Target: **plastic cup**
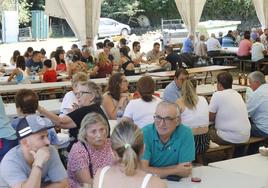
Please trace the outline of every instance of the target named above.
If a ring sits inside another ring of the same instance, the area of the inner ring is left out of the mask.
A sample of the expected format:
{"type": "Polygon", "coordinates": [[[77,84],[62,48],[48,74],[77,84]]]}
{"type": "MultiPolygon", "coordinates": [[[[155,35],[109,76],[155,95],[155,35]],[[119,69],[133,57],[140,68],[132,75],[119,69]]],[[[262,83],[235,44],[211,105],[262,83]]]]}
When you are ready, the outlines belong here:
{"type": "Polygon", "coordinates": [[[198,183],[200,183],[202,180],[202,167],[195,167],[192,169],[191,178],[191,182],[198,183]]]}

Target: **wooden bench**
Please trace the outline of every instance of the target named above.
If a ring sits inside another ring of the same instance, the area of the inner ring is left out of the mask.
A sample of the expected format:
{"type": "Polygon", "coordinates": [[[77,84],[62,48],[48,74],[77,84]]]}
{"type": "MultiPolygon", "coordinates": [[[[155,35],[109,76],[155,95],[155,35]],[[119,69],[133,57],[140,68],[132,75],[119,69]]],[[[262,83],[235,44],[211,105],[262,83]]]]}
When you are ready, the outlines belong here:
{"type": "Polygon", "coordinates": [[[198,158],[202,158],[202,161],[203,165],[207,165],[208,164],[207,161],[207,154],[219,152],[224,152],[226,156],[226,159],[231,159],[233,155],[234,150],[234,146],[232,145],[220,145],[219,147],[215,148],[209,148],[205,153],[201,154],[198,156],[196,157],[198,158]]]}
{"type": "Polygon", "coordinates": [[[246,64],[255,64],[257,70],[259,70],[259,61],[255,61],[248,59],[243,60],[245,59],[239,59],[240,67],[240,71],[241,71],[245,72],[246,66],[246,64]]]}
{"type": "Polygon", "coordinates": [[[250,137],[250,140],[249,138],[248,142],[241,144],[237,145],[240,146],[245,145],[244,151],[243,154],[246,155],[248,151],[249,146],[252,144],[259,143],[267,141],[267,138],[259,137],[250,137]]]}
{"type": "Polygon", "coordinates": [[[234,60],[236,57],[237,56],[225,55],[221,55],[219,56],[214,56],[210,58],[212,58],[212,62],[214,62],[214,59],[220,59],[224,61],[228,60],[228,65],[232,65],[234,61],[234,60]]]}
{"type": "Polygon", "coordinates": [[[262,62],[259,64],[264,65],[268,65],[268,62],[262,62]]]}
{"type": "Polygon", "coordinates": [[[197,157],[201,158],[200,157],[202,158],[203,165],[207,165],[206,155],[212,153],[220,152],[224,152],[226,154],[226,158],[229,159],[233,158],[234,153],[236,148],[241,147],[243,147],[242,154],[242,155],[246,155],[248,151],[249,146],[252,144],[264,142],[268,141],[268,139],[267,138],[257,137],[249,137],[251,138],[247,141],[249,142],[239,144],[223,145],[218,146],[220,147],[214,148],[210,148],[205,152],[207,153],[201,154],[202,155],[197,157]]]}

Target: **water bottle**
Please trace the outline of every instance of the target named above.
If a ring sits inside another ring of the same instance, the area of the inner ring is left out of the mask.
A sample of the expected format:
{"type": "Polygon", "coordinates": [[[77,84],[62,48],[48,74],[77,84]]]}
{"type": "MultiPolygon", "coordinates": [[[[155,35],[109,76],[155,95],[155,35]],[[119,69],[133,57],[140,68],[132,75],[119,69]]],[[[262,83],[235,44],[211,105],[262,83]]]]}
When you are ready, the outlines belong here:
{"type": "Polygon", "coordinates": [[[124,112],[120,107],[117,111],[117,122],[119,123],[121,120],[123,116],[124,112]]]}

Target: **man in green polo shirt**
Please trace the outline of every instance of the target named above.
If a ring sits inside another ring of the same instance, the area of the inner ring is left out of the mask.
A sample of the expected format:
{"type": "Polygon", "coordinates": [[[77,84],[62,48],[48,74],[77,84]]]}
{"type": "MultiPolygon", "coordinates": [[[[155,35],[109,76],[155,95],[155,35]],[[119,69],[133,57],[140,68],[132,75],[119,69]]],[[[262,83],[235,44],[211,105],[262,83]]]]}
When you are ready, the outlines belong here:
{"type": "Polygon", "coordinates": [[[162,101],[157,106],[154,118],[155,120],[154,124],[151,124],[143,128],[145,148],[144,154],[142,158],[142,165],[145,170],[151,173],[159,175],[162,179],[170,175],[177,175],[182,177],[186,177],[190,175],[192,168],[191,162],[195,159],[195,151],[194,138],[191,129],[181,124],[180,116],[180,112],[177,104],[168,102],[162,101]]]}

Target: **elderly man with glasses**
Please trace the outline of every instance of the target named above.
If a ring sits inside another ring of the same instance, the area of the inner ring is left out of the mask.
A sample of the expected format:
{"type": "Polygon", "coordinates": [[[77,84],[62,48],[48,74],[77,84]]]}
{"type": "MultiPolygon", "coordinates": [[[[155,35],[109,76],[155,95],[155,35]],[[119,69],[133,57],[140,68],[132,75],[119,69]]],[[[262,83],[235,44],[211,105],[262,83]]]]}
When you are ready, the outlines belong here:
{"type": "Polygon", "coordinates": [[[145,170],[151,173],[156,174],[162,178],[165,178],[171,175],[176,175],[182,177],[186,177],[190,175],[192,168],[191,162],[195,159],[195,148],[193,135],[191,129],[181,124],[180,113],[179,109],[177,104],[168,102],[162,101],[157,106],[154,118],[154,124],[151,124],[143,128],[144,137],[145,149],[142,159],[142,165],[145,170]]]}

